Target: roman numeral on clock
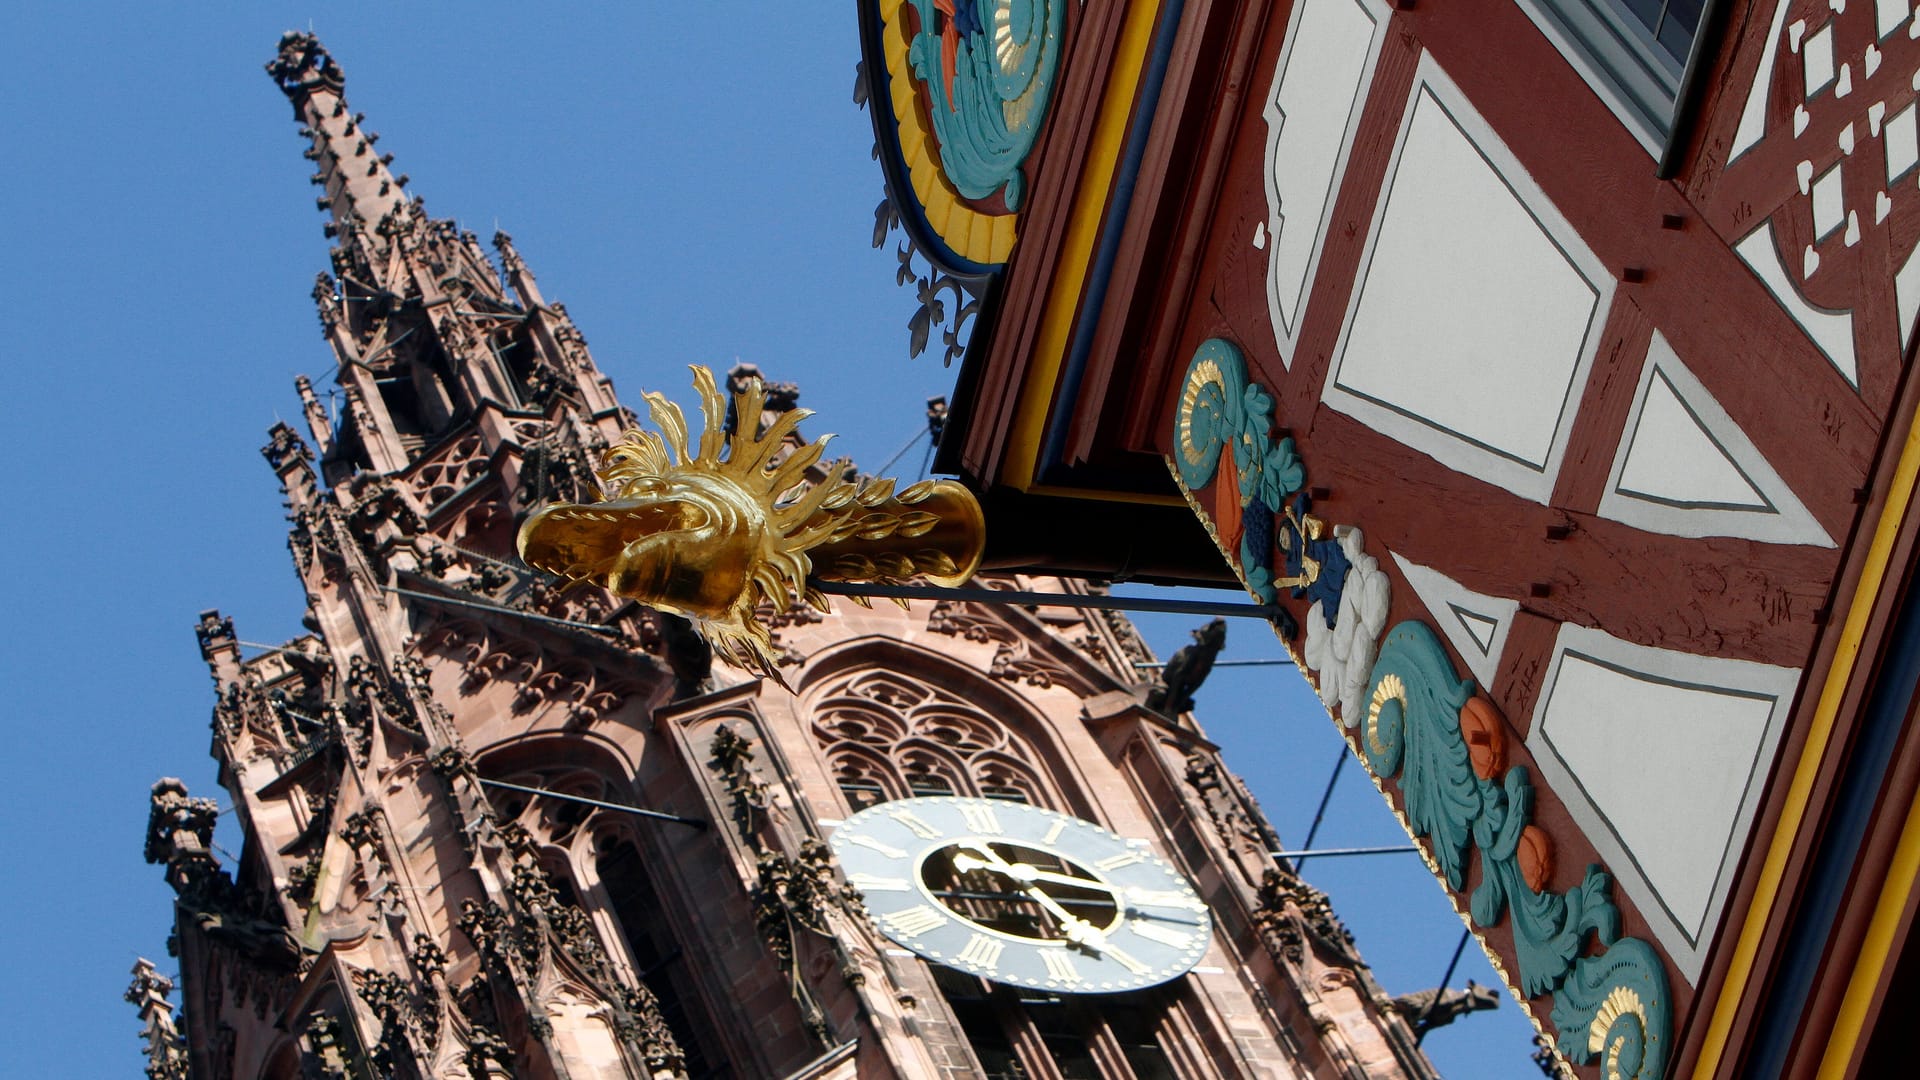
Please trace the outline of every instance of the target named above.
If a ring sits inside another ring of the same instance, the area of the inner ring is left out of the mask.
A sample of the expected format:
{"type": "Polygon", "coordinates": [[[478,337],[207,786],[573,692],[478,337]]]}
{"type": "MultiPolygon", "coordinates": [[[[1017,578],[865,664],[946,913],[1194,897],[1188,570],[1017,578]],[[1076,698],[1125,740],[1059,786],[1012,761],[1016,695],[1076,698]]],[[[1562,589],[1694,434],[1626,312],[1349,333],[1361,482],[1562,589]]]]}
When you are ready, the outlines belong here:
{"type": "Polygon", "coordinates": [[[1041,949],[1040,954],[1049,979],[1064,983],[1077,983],[1083,981],[1070,956],[1063,949],[1041,949]]]}
{"type": "Polygon", "coordinates": [[[988,969],[995,968],[999,957],[1004,950],[1004,944],[977,932],[972,936],[964,949],[955,956],[957,961],[988,969]]]}
{"type": "Polygon", "coordinates": [[[911,939],[944,925],[948,920],[929,905],[921,905],[914,908],[892,913],[882,917],[881,922],[895,939],[911,939]]]}
{"type": "Polygon", "coordinates": [[[988,806],[962,804],[960,809],[968,829],[979,834],[999,834],[1003,831],[992,808],[988,806]]]}
{"type": "Polygon", "coordinates": [[[851,838],[850,843],[868,848],[891,858],[905,858],[908,853],[903,849],[890,845],[864,834],[858,834],[851,838]]]}
{"type": "Polygon", "coordinates": [[[888,878],[865,873],[856,873],[849,878],[849,884],[862,893],[873,892],[906,891],[910,889],[910,882],[904,878],[888,878]]]}
{"type": "Polygon", "coordinates": [[[1100,871],[1110,871],[1124,867],[1141,863],[1146,861],[1147,856],[1140,851],[1127,851],[1098,861],[1093,864],[1100,871]]]}
{"type": "Polygon", "coordinates": [[[1041,843],[1050,845],[1056,842],[1065,829],[1068,823],[1065,818],[1055,820],[1043,837],[1041,843]]]}
{"type": "Polygon", "coordinates": [[[1134,975],[1142,975],[1151,970],[1148,966],[1121,949],[1110,944],[1102,946],[1101,951],[1103,955],[1111,958],[1126,968],[1134,975]]]}
{"type": "Polygon", "coordinates": [[[942,835],[940,831],[908,809],[889,811],[888,816],[907,828],[920,838],[929,840],[937,839],[942,835]]]}

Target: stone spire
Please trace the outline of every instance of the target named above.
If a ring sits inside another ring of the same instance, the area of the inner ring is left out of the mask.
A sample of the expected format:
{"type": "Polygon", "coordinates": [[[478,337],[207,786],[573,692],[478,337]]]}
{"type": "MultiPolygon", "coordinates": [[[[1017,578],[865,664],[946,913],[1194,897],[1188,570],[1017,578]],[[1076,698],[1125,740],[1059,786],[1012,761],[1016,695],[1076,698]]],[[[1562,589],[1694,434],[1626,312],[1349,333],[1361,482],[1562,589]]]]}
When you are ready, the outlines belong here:
{"type": "MultiPolygon", "coordinates": [[[[563,307],[547,303],[506,234],[495,237],[504,279],[474,236],[451,220],[428,218],[421,200],[404,194],[407,177],[390,172],[392,155],[377,152],[378,136],[345,100],[343,71],[313,34],[289,31],[265,69],[291,103],[315,170],[310,181],[322,190],[315,204],[329,215],[332,272],[319,274],[313,294],[324,335],[337,356],[340,388],[329,409],[308,381],[298,386],[324,480],[331,485],[362,471],[391,475],[410,469],[451,441],[478,430],[484,457],[550,437],[563,426],[578,429],[565,443],[602,445],[618,436],[622,413],[563,307]]],[[[510,455],[502,478],[513,481],[518,458],[510,455]]]]}
{"type": "Polygon", "coordinates": [[[396,177],[388,170],[393,156],[377,152],[378,134],[364,126],[364,114],[350,114],[344,95],[344,72],[313,34],[290,31],[281,37],[278,54],[265,68],[289,99],[311,145],[305,155],[318,166],[310,180],[324,191],[315,202],[332,217],[327,232],[371,266],[381,267],[381,256],[390,245],[387,221],[406,212],[405,176],[396,177]]]}

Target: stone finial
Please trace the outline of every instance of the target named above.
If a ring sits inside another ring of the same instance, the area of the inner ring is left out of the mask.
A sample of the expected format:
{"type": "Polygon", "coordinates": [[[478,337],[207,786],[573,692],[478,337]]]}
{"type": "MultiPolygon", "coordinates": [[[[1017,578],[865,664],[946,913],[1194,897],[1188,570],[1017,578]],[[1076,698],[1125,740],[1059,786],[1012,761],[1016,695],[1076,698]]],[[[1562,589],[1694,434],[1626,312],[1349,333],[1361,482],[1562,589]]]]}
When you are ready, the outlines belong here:
{"type": "Polygon", "coordinates": [[[218,805],[213,799],[191,798],[184,782],[175,777],[163,777],[152,786],[150,798],[150,814],[144,855],[148,863],[171,863],[178,857],[209,857],[213,833],[218,814],[218,805]]]}
{"type": "Polygon", "coordinates": [[[195,628],[196,637],[204,660],[211,664],[219,652],[232,648],[237,644],[232,619],[221,615],[218,609],[208,609],[201,612],[195,628]]]}
{"type": "Polygon", "coordinates": [[[138,1009],[142,1023],[141,1037],[146,1043],[144,1051],[148,1061],[145,1073],[152,1080],[188,1080],[188,1058],[184,1039],[176,1027],[170,995],[173,989],[173,981],[157,972],[150,961],[143,957],[137,959],[132,969],[133,978],[123,998],[138,1009]]]}
{"type": "Polygon", "coordinates": [[[526,269],[524,262],[519,254],[510,234],[503,230],[496,230],[492,242],[499,256],[503,270],[510,275],[516,273],[524,273],[526,269]]]}
{"type": "Polygon", "coordinates": [[[265,65],[265,70],[290,98],[313,88],[323,86],[338,93],[344,86],[344,72],[313,33],[289,30],[281,36],[276,57],[265,65]]]}

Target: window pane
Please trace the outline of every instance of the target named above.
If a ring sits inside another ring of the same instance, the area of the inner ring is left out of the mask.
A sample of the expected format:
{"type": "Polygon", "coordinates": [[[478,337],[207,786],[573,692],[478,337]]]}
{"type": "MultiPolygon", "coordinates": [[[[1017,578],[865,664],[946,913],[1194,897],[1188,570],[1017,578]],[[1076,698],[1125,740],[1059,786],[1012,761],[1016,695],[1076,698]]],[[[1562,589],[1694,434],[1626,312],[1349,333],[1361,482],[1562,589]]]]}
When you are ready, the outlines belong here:
{"type": "Polygon", "coordinates": [[[696,1080],[733,1075],[711,1037],[703,1038],[707,1027],[704,1016],[695,1019],[696,993],[678,944],[672,939],[652,885],[636,848],[625,841],[607,837],[599,842],[598,870],[641,980],[657,998],[662,1016],[683,1053],[688,1074],[696,1080]]]}
{"type": "Polygon", "coordinates": [[[1665,16],[1657,29],[1657,37],[1662,48],[1672,57],[1683,65],[1688,57],[1702,16],[1704,0],[1669,0],[1665,16]]]}
{"type": "Polygon", "coordinates": [[[1024,999],[1023,1003],[1051,1058],[1065,1080],[1103,1080],[1092,1053],[1087,1035],[1069,1018],[1067,1004],[1058,997],[1024,999]]]}

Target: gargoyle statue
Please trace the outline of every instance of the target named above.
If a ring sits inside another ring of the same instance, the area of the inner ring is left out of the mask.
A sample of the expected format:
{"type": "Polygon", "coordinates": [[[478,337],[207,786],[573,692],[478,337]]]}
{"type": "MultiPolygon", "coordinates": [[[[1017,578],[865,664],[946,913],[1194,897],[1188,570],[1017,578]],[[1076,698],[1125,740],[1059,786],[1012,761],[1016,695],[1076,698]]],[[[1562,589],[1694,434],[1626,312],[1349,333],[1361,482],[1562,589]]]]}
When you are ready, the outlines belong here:
{"type": "Polygon", "coordinates": [[[1193,695],[1201,687],[1225,643],[1226,627],[1225,620],[1217,618],[1191,633],[1194,643],[1178,649],[1162,670],[1161,682],[1149,691],[1146,706],[1169,717],[1175,717],[1192,709],[1194,701],[1193,695]]]}
{"type": "Polygon", "coordinates": [[[808,470],[820,460],[829,435],[809,444],[788,439],[810,411],[791,408],[763,426],[766,393],[759,379],[747,379],[734,399],[734,431],[726,431],[727,405],[709,369],[693,366],[706,427],[694,451],[682,411],[658,392],[644,395],[658,433],[634,430],[607,453],[598,476],[605,496],[598,503],[549,505],[528,517],[518,536],[519,553],[528,564],[576,584],[590,582],[653,608],[685,616],[723,659],[785,685],[775,666],[770,632],[754,616],[759,604],[783,612],[799,601],[827,611],[826,596],[808,584],[810,577],[840,581],[896,582],[917,577],[947,588],[970,579],[984,551],[984,517],[974,495],[952,480],[923,481],[896,492],[890,479],[853,480],[837,467],[809,482],[808,470]]]}
{"type": "Polygon", "coordinates": [[[1478,986],[1470,980],[1464,990],[1429,989],[1393,998],[1393,1005],[1406,1019],[1417,1035],[1450,1024],[1457,1019],[1472,1012],[1498,1008],[1500,995],[1494,988],[1478,986]]]}

